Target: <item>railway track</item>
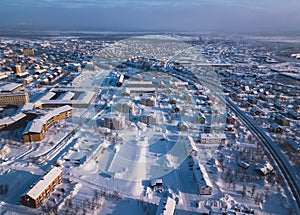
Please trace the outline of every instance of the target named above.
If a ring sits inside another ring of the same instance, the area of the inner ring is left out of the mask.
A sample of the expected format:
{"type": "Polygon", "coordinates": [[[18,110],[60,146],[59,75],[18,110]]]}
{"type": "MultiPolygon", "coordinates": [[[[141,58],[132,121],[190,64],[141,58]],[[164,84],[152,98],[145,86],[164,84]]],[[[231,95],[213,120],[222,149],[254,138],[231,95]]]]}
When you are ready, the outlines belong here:
{"type": "Polygon", "coordinates": [[[227,97],[226,98],[226,104],[227,102],[229,108],[241,119],[248,128],[249,130],[253,132],[258,139],[262,142],[266,149],[270,154],[273,160],[278,167],[284,179],[287,183],[288,184],[297,206],[296,213],[296,214],[300,214],[300,185],[299,185],[297,177],[295,175],[295,171],[289,162],[280,149],[276,144],[270,137],[265,134],[265,132],[255,125],[256,123],[243,112],[227,97]]]}

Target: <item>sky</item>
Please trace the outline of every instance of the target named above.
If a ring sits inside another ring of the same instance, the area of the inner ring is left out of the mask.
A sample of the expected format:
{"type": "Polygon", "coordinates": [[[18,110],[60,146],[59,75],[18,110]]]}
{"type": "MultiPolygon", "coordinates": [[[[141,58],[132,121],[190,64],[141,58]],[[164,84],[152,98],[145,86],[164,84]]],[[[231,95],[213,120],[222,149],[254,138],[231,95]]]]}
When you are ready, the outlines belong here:
{"type": "Polygon", "coordinates": [[[41,26],[45,27],[50,26],[55,27],[81,29],[96,28],[100,30],[143,31],[190,31],[194,32],[209,31],[232,32],[300,32],[300,0],[0,0],[0,26],[23,25],[41,26]]]}

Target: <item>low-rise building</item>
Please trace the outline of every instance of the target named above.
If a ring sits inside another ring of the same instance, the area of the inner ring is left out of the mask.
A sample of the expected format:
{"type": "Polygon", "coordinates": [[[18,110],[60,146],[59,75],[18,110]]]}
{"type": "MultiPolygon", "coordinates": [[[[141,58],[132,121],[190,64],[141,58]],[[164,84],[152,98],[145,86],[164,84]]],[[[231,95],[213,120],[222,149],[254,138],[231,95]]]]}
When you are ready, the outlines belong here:
{"type": "Polygon", "coordinates": [[[131,114],[135,113],[135,106],[133,102],[128,99],[121,99],[117,102],[116,106],[116,110],[122,113],[127,114],[131,113],[131,114]]]}
{"type": "Polygon", "coordinates": [[[158,206],[156,213],[156,215],[173,215],[175,211],[176,203],[177,202],[173,199],[169,197],[168,197],[161,199],[161,200],[158,206]]]}
{"type": "Polygon", "coordinates": [[[67,105],[62,107],[54,109],[54,110],[45,115],[33,120],[27,124],[26,128],[23,132],[23,138],[24,142],[36,142],[41,141],[46,133],[47,129],[53,125],[55,123],[72,116],[73,114],[73,108],[67,105]]]}
{"type": "Polygon", "coordinates": [[[30,207],[37,208],[42,205],[43,202],[50,194],[54,190],[56,186],[62,182],[62,171],[59,167],[55,167],[52,169],[45,175],[27,192],[21,197],[21,201],[23,205],[30,207]]]}
{"type": "Polygon", "coordinates": [[[193,175],[198,187],[201,196],[202,195],[212,195],[213,190],[213,186],[211,181],[204,166],[199,163],[198,158],[197,160],[194,156],[193,159],[193,163],[194,161],[193,170],[193,175]]]}
{"type": "Polygon", "coordinates": [[[142,122],[146,124],[157,125],[161,122],[161,117],[159,113],[158,112],[150,111],[145,111],[142,113],[141,120],[142,122]]]}
{"type": "Polygon", "coordinates": [[[104,126],[111,129],[120,130],[125,128],[126,126],[126,121],[125,116],[118,112],[110,112],[104,116],[104,126]]]}
{"type": "Polygon", "coordinates": [[[224,144],[226,140],[226,135],[223,133],[201,133],[200,136],[200,143],[205,144],[224,144]]]}
{"type": "Polygon", "coordinates": [[[278,124],[274,123],[273,122],[270,126],[270,130],[275,133],[282,133],[283,131],[283,130],[278,124]]]}
{"type": "Polygon", "coordinates": [[[269,162],[264,162],[264,163],[257,165],[257,167],[255,169],[256,172],[261,175],[264,176],[268,174],[273,172],[273,168],[269,162]]]}
{"type": "Polygon", "coordinates": [[[275,122],[282,126],[289,126],[290,124],[290,120],[286,118],[282,115],[278,114],[276,114],[275,118],[275,122]]]}
{"type": "Polygon", "coordinates": [[[156,106],[156,100],[154,96],[150,95],[145,95],[141,97],[141,103],[146,106],[156,106]]]}
{"type": "Polygon", "coordinates": [[[300,143],[295,140],[289,139],[287,142],[294,150],[300,152],[300,143]]]}
{"type": "Polygon", "coordinates": [[[178,130],[182,131],[186,131],[190,128],[189,127],[187,123],[183,121],[179,121],[177,125],[178,130]]]}

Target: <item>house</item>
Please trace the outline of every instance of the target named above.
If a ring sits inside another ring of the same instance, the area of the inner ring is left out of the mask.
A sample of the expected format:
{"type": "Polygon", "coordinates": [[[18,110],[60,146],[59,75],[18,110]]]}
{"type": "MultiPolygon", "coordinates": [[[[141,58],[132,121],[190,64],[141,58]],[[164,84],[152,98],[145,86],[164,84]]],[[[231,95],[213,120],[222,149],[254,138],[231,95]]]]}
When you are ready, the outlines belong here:
{"type": "Polygon", "coordinates": [[[197,120],[200,124],[204,124],[206,122],[206,118],[205,115],[200,112],[199,112],[197,116],[197,120]]]}
{"type": "Polygon", "coordinates": [[[273,122],[270,126],[270,130],[275,133],[282,133],[283,131],[283,130],[278,124],[274,123],[273,122]]]}
{"type": "Polygon", "coordinates": [[[201,133],[200,136],[200,143],[205,144],[224,144],[226,140],[226,135],[223,133],[201,133]]]}
{"type": "Polygon", "coordinates": [[[300,152],[300,143],[295,140],[289,139],[287,142],[294,150],[300,152]]]}
{"type": "Polygon", "coordinates": [[[250,103],[247,101],[246,100],[242,100],[241,105],[241,107],[245,108],[249,108],[250,107],[250,103]]]}
{"type": "Polygon", "coordinates": [[[282,126],[289,126],[290,124],[290,120],[285,118],[283,115],[277,114],[275,116],[275,122],[282,126]]]}
{"type": "Polygon", "coordinates": [[[226,116],[226,123],[229,124],[233,124],[231,125],[235,124],[236,120],[236,119],[233,115],[228,113],[226,116]]]}
{"type": "Polygon", "coordinates": [[[249,96],[247,100],[250,104],[257,104],[258,102],[257,98],[256,98],[253,96],[249,96]]]}
{"type": "Polygon", "coordinates": [[[179,121],[177,125],[178,130],[182,131],[186,131],[190,128],[189,127],[186,122],[182,121],[179,121]]]}
{"type": "Polygon", "coordinates": [[[55,167],[52,169],[45,175],[27,192],[21,197],[21,201],[23,205],[30,207],[37,208],[42,205],[42,203],[50,194],[54,190],[56,186],[62,182],[62,171],[59,167],[55,167]]]}
{"type": "Polygon", "coordinates": [[[256,107],[252,107],[250,110],[250,112],[253,116],[257,116],[261,114],[262,111],[256,107]]]}
{"type": "Polygon", "coordinates": [[[273,168],[270,163],[266,161],[266,162],[263,163],[258,165],[255,169],[256,172],[261,175],[264,176],[273,172],[273,168]]]}
{"type": "Polygon", "coordinates": [[[146,106],[156,106],[156,100],[154,96],[150,95],[145,95],[141,97],[141,104],[145,105],[146,106]]]}
{"type": "Polygon", "coordinates": [[[110,112],[104,116],[104,126],[111,129],[120,130],[125,128],[126,127],[126,123],[125,116],[118,112],[110,112]]]}
{"type": "Polygon", "coordinates": [[[169,197],[165,197],[167,198],[162,198],[157,208],[156,215],[173,215],[175,211],[176,203],[177,202],[173,199],[169,197]]]}

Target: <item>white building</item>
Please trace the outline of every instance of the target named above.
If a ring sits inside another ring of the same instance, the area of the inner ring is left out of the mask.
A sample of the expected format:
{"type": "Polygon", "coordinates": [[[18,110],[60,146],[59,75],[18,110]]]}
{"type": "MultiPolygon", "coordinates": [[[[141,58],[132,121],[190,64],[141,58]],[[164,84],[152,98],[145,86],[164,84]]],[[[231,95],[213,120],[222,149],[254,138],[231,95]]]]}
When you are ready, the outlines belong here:
{"type": "Polygon", "coordinates": [[[145,111],[142,113],[141,120],[142,122],[147,124],[156,125],[160,123],[161,121],[161,117],[159,113],[158,112],[150,111],[145,111]]]}
{"type": "Polygon", "coordinates": [[[194,178],[197,184],[200,194],[201,195],[211,195],[213,190],[213,186],[210,179],[204,166],[199,163],[198,158],[197,160],[194,156],[193,158],[194,164],[193,168],[193,172],[194,178]]]}
{"type": "Polygon", "coordinates": [[[223,133],[202,133],[200,136],[200,142],[203,144],[224,144],[226,140],[226,135],[223,133]]]}
{"type": "Polygon", "coordinates": [[[156,213],[156,215],[173,215],[175,211],[176,203],[177,202],[173,199],[169,197],[168,197],[161,199],[161,200],[158,206],[156,213]]]}
{"type": "Polygon", "coordinates": [[[156,106],[156,100],[154,96],[150,95],[145,95],[141,97],[141,103],[146,106],[156,106]]]}
{"type": "Polygon", "coordinates": [[[126,127],[126,123],[125,116],[118,112],[111,112],[107,114],[106,114],[104,118],[104,126],[111,129],[120,130],[125,128],[126,127]]]}
{"type": "Polygon", "coordinates": [[[116,109],[116,110],[122,113],[127,114],[131,113],[135,113],[135,106],[133,102],[128,99],[121,99],[117,102],[116,109]]]}

